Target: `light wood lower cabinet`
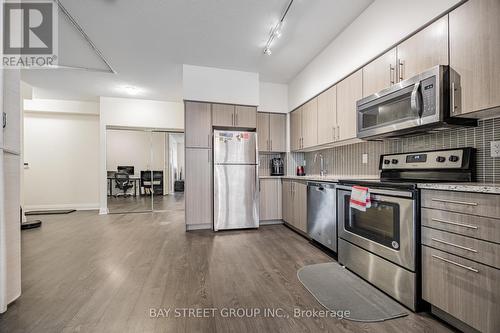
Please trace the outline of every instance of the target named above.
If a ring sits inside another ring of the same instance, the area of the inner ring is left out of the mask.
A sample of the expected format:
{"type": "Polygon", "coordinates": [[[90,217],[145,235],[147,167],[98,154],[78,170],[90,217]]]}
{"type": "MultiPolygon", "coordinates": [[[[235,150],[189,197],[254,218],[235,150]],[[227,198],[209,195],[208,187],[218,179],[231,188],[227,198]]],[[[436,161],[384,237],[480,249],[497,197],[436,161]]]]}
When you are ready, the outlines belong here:
{"type": "Polygon", "coordinates": [[[454,114],[466,114],[472,112],[500,106],[500,0],[470,0],[449,13],[449,33],[450,67],[459,75],[459,83],[456,89],[454,99],[457,107],[454,114]]]}
{"type": "Polygon", "coordinates": [[[308,232],[307,231],[307,184],[302,182],[294,182],[294,202],[293,200],[294,208],[295,222],[294,226],[304,233],[308,232]]]}
{"type": "Polygon", "coordinates": [[[287,179],[283,179],[282,182],[282,219],[286,222],[292,224],[293,214],[293,206],[292,185],[292,181],[287,179]]]}
{"type": "Polygon", "coordinates": [[[283,180],[283,220],[292,226],[305,233],[307,232],[307,184],[301,181],[283,180]]]}
{"type": "Polygon", "coordinates": [[[206,228],[211,228],[213,219],[213,213],[212,201],[213,197],[212,190],[212,149],[202,149],[186,148],[185,153],[185,213],[186,223],[188,230],[191,226],[202,227],[204,224],[206,228]]]}
{"type": "Polygon", "coordinates": [[[281,179],[277,178],[277,179],[266,178],[264,179],[260,179],[260,210],[259,217],[261,221],[270,220],[282,220],[282,188],[281,179]]]}
{"type": "Polygon", "coordinates": [[[422,245],[422,298],[442,310],[481,332],[488,333],[500,332],[500,270],[438,250],[422,245]]]}

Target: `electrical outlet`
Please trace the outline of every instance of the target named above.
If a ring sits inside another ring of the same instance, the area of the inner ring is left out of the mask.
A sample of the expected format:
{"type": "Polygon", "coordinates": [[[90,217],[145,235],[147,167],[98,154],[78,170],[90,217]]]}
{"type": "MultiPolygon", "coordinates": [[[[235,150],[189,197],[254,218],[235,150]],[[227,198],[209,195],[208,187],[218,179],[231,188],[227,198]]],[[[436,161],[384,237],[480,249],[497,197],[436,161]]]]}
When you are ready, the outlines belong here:
{"type": "Polygon", "coordinates": [[[491,157],[500,157],[500,141],[491,141],[491,157]]]}
{"type": "Polygon", "coordinates": [[[367,164],[368,162],[368,154],[364,153],[363,155],[362,153],[362,162],[363,164],[367,164]]]}

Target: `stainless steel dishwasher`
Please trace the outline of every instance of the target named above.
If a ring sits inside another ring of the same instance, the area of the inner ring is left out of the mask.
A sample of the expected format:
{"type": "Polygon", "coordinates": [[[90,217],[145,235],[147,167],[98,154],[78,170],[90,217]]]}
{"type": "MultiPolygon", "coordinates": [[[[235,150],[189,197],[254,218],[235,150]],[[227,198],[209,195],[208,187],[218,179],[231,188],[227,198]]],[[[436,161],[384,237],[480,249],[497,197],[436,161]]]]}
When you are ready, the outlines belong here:
{"type": "Polygon", "coordinates": [[[335,252],[337,252],[337,230],[336,207],[336,193],[335,184],[331,183],[313,182],[309,182],[307,190],[307,230],[310,237],[321,244],[329,248],[335,252]]]}

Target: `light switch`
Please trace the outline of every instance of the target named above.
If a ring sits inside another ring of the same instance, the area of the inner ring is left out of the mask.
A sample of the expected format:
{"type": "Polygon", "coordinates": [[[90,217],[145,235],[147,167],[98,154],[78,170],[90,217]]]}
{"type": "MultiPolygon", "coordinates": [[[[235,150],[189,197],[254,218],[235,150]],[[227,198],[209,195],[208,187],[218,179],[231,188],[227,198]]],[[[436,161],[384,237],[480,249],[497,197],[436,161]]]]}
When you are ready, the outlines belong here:
{"type": "Polygon", "coordinates": [[[368,162],[368,154],[364,153],[363,155],[362,153],[362,162],[363,164],[367,164],[368,162]]]}
{"type": "Polygon", "coordinates": [[[491,157],[500,157],[500,141],[491,141],[491,157]]]}

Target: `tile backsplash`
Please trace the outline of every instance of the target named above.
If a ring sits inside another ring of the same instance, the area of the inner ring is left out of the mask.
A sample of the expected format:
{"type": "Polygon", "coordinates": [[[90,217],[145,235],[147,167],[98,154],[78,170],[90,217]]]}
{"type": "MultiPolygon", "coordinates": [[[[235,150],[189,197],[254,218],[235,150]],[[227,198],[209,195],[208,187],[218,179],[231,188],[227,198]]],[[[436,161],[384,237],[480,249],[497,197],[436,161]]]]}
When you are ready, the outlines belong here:
{"type": "Polygon", "coordinates": [[[500,140],[500,118],[480,120],[478,127],[470,128],[458,128],[445,130],[440,132],[387,140],[382,142],[376,141],[364,142],[345,146],[330,148],[313,152],[288,154],[288,174],[295,174],[295,166],[305,164],[307,174],[319,174],[319,157],[314,164],[315,154],[320,153],[324,156],[325,164],[328,174],[343,175],[352,175],[375,176],[379,174],[378,168],[379,158],[381,154],[454,148],[467,147],[473,147],[477,149],[476,158],[477,180],[487,182],[500,182],[500,158],[491,157],[490,148],[490,142],[500,140]],[[368,163],[362,164],[362,154],[368,154],[368,163]]]}

